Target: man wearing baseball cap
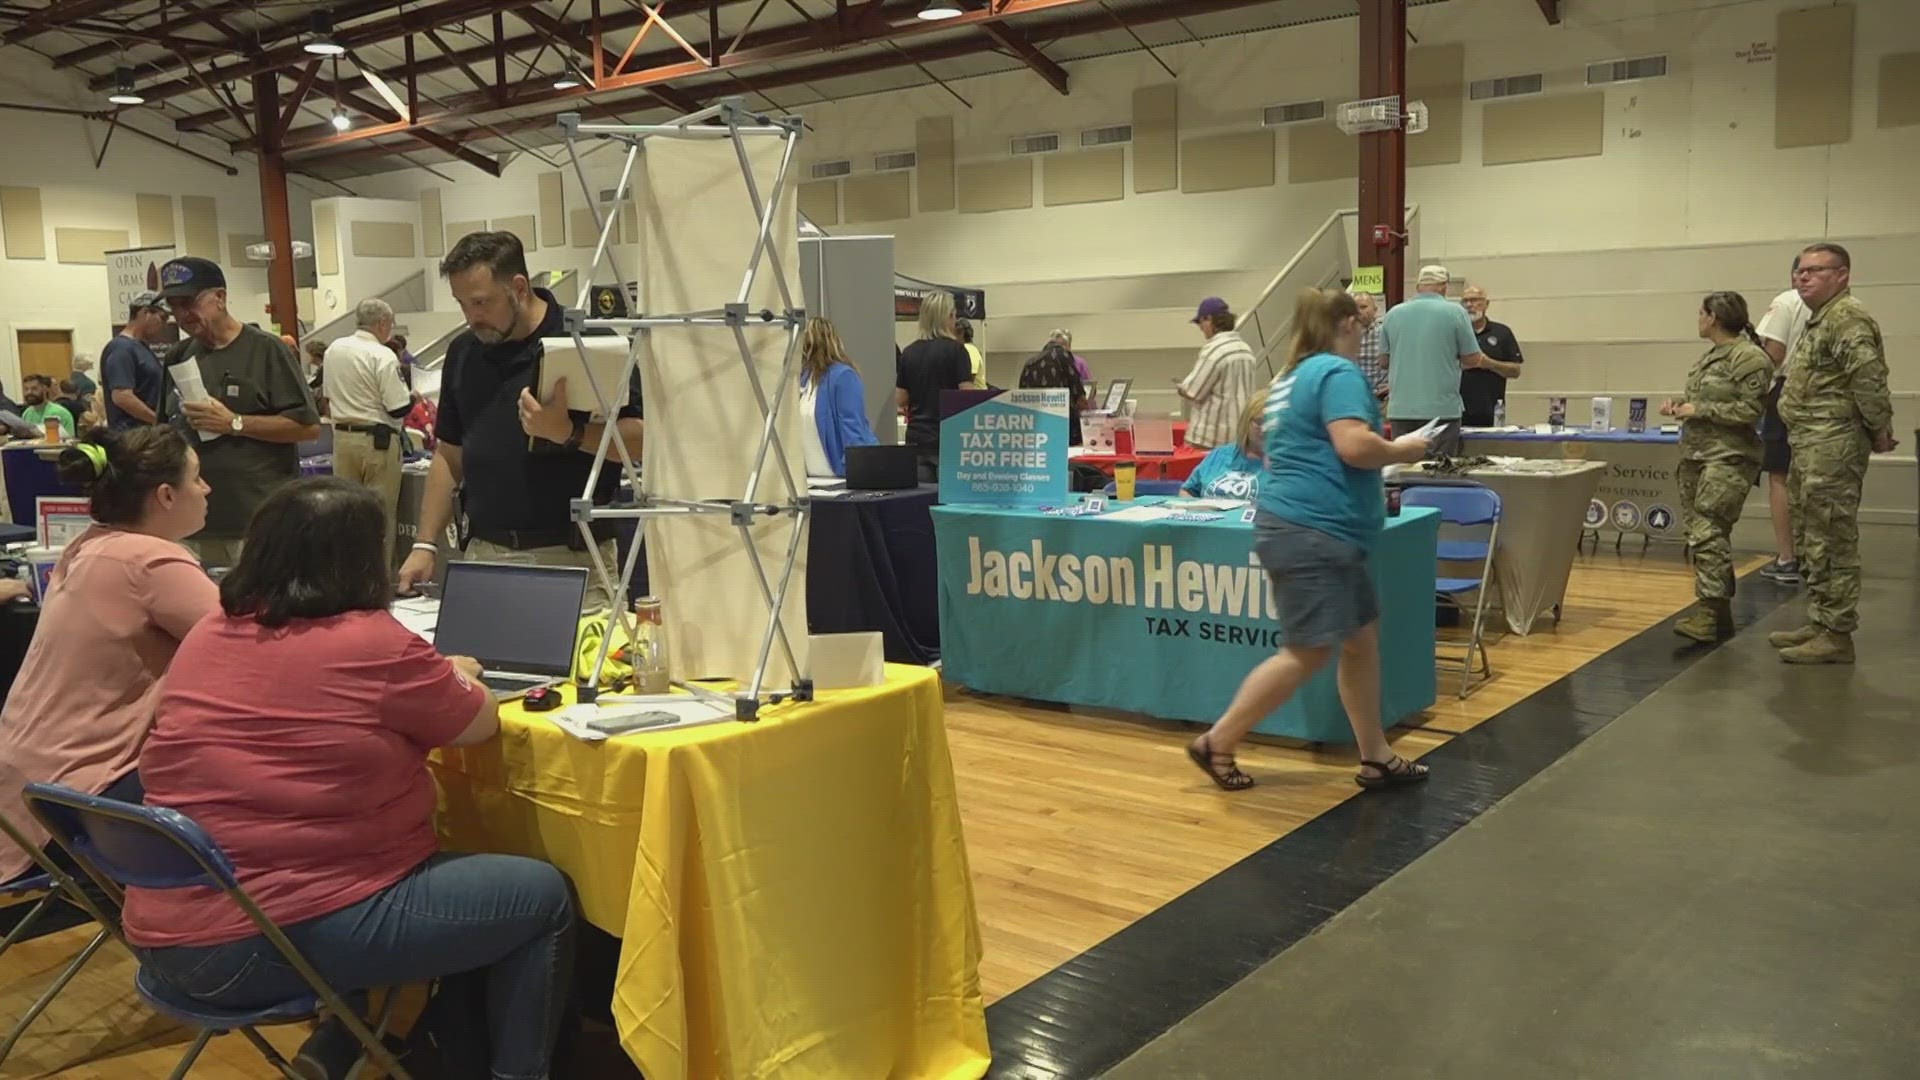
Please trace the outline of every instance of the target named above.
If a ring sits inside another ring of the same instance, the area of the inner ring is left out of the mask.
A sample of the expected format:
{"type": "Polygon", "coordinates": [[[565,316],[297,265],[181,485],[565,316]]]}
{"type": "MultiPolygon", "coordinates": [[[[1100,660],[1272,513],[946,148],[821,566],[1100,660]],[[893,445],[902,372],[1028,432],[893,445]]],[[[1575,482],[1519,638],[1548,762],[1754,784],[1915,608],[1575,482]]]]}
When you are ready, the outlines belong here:
{"type": "Polygon", "coordinates": [[[1418,272],[1416,296],[1388,312],[1382,324],[1382,362],[1387,366],[1389,385],[1387,415],[1392,431],[1398,435],[1417,430],[1432,420],[1452,421],[1429,437],[1431,448],[1438,453],[1452,456],[1460,451],[1460,422],[1464,407],[1461,392],[1461,368],[1478,369],[1486,364],[1469,315],[1461,306],[1448,301],[1445,293],[1451,276],[1445,266],[1427,265],[1418,272]]]}
{"type": "Polygon", "coordinates": [[[136,295],[130,303],[126,323],[102,350],[100,362],[105,410],[109,426],[117,432],[156,423],[161,402],[162,366],[151,345],[164,330],[168,318],[165,307],[157,293],[149,291],[136,295]]]}
{"type": "Polygon", "coordinates": [[[1201,302],[1192,323],[1200,329],[1204,342],[1194,367],[1184,379],[1176,380],[1176,391],[1190,407],[1186,444],[1201,450],[1232,443],[1241,439],[1240,418],[1249,400],[1259,389],[1252,349],[1235,330],[1236,318],[1223,298],[1210,296],[1201,302]]]}
{"type": "Polygon", "coordinates": [[[319,436],[319,416],[293,353],[278,337],[242,323],[230,313],[225,276],[218,265],[203,258],[181,257],[160,267],[161,294],[186,339],[167,353],[161,417],[197,430],[202,476],[211,487],[206,527],[187,543],[207,566],[233,566],[253,511],[276,489],[299,477],[298,443],[319,436]],[[196,366],[203,394],[198,401],[183,401],[179,383],[188,363],[196,366]]]}

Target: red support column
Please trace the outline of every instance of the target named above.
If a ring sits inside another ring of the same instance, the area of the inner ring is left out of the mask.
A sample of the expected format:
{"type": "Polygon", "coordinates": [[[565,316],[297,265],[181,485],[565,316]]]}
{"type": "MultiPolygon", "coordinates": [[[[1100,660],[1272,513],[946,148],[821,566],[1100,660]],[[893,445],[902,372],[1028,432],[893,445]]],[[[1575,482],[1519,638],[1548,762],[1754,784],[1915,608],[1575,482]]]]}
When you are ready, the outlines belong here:
{"type": "MultiPolygon", "coordinates": [[[[1383,266],[1385,304],[1390,307],[1403,299],[1406,275],[1404,262],[1406,187],[1405,130],[1397,126],[1394,130],[1359,135],[1360,166],[1358,247],[1361,264],[1383,266]],[[1375,233],[1383,226],[1387,231],[1386,244],[1375,244],[1375,233]]],[[[1360,98],[1399,96],[1403,113],[1406,107],[1406,0],[1360,0],[1360,98]]]]}
{"type": "Polygon", "coordinates": [[[265,73],[253,77],[254,127],[260,146],[255,152],[258,165],[264,226],[273,251],[269,272],[269,290],[272,309],[271,319],[281,333],[298,336],[299,328],[289,203],[284,162],[280,147],[284,132],[280,125],[280,99],[277,74],[265,73]]]}

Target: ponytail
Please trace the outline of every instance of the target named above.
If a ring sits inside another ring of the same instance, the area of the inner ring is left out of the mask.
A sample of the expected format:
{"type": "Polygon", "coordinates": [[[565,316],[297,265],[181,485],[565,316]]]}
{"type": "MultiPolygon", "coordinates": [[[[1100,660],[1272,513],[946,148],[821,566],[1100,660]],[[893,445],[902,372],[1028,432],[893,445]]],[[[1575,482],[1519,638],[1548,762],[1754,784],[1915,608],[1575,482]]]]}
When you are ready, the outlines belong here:
{"type": "Polygon", "coordinates": [[[1318,354],[1336,352],[1342,327],[1348,318],[1358,318],[1358,305],[1352,296],[1341,290],[1309,288],[1301,292],[1296,303],[1289,354],[1280,371],[1282,375],[1289,373],[1305,358],[1318,354]]]}
{"type": "Polygon", "coordinates": [[[1708,294],[1702,301],[1702,310],[1724,332],[1743,335],[1757,346],[1764,347],[1751,321],[1748,305],[1741,293],[1730,291],[1719,291],[1708,294]]]}
{"type": "Polygon", "coordinates": [[[105,525],[132,526],[145,512],[148,495],[164,484],[184,484],[190,449],[184,437],[170,426],[158,425],[118,434],[101,425],[87,432],[81,439],[61,452],[55,465],[61,481],[78,488],[89,497],[92,518],[105,525]]]}

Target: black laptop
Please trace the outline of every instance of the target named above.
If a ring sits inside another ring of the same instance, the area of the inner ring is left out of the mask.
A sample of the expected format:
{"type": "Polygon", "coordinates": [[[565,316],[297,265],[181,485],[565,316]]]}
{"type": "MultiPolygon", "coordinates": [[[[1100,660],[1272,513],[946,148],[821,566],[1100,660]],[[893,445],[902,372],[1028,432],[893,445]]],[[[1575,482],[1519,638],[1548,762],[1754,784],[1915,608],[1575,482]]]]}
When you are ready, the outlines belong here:
{"type": "Polygon", "coordinates": [[[589,573],[585,568],[562,568],[500,563],[455,562],[448,565],[434,639],[435,648],[445,656],[469,656],[483,665],[483,683],[503,698],[516,698],[537,687],[553,685],[569,677],[589,573]]]}
{"type": "Polygon", "coordinates": [[[899,490],[915,488],[919,485],[918,450],[902,445],[847,446],[845,454],[846,466],[845,481],[849,490],[899,490]]]}

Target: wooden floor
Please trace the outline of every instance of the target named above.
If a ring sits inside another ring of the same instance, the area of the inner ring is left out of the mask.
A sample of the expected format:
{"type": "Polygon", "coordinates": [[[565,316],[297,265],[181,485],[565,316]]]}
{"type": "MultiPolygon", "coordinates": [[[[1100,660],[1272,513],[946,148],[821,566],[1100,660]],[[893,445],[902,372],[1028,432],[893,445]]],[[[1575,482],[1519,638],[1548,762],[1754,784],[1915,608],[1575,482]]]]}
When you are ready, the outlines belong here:
{"type": "MultiPolygon", "coordinates": [[[[1325,750],[1268,743],[1248,748],[1241,761],[1260,784],[1237,796],[1219,792],[1187,762],[1182,749],[1193,728],[1116,715],[1071,713],[949,689],[947,716],[985,949],[981,977],[989,1002],[1011,992],[1357,792],[1351,748],[1325,750]]],[[[1453,699],[1448,675],[1441,675],[1442,702],[1393,739],[1400,753],[1417,758],[1691,603],[1691,576],[1671,549],[1649,554],[1582,556],[1570,584],[1561,626],[1498,640],[1491,652],[1497,677],[1463,702],[1453,699]]],[[[132,960],[111,944],[29,1032],[0,1071],[0,1078],[56,1076],[81,1080],[141,1080],[167,1077],[187,1037],[143,1008],[131,990],[132,960]]],[[[0,963],[0,1018],[11,1023],[87,936],[84,929],[17,946],[0,963]]],[[[206,1080],[264,1077],[271,1072],[243,1040],[215,1039],[191,1075],[206,1080]]],[[[267,1034],[289,1054],[304,1032],[295,1027],[267,1034]]]]}

